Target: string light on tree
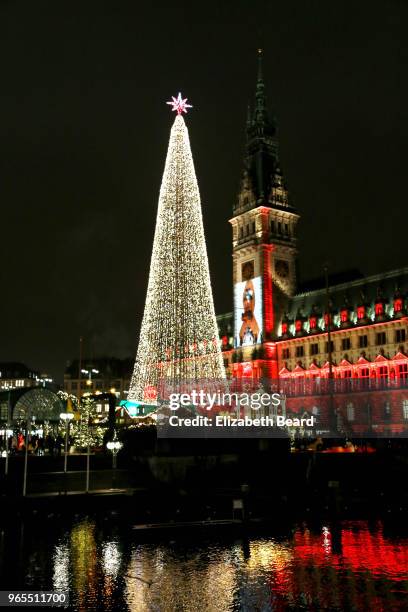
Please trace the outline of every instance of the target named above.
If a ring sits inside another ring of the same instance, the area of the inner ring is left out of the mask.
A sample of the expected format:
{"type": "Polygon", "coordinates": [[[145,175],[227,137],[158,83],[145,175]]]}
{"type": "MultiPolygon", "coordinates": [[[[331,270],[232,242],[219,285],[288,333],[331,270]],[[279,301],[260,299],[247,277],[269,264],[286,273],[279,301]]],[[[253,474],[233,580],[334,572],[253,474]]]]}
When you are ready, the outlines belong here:
{"type": "Polygon", "coordinates": [[[177,114],[172,127],[160,192],[146,300],[134,370],[128,396],[129,402],[155,405],[157,400],[157,384],[163,379],[176,386],[188,381],[205,379],[214,381],[224,379],[225,375],[214,308],[202,216],[200,197],[187,129],[182,114],[192,107],[180,93],[168,103],[177,114]]]}

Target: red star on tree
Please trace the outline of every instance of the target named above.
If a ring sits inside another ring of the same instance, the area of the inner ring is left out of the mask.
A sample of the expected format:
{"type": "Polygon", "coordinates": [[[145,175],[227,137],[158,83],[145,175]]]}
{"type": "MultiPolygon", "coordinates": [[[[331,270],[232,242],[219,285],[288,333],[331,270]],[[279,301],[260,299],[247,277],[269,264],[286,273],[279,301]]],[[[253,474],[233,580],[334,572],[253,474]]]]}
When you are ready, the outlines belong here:
{"type": "Polygon", "coordinates": [[[183,99],[181,93],[179,93],[177,97],[177,98],[172,96],[172,101],[165,102],[167,103],[165,104],[172,105],[172,110],[177,112],[179,116],[182,112],[187,113],[187,108],[192,108],[192,105],[188,104],[187,103],[187,98],[183,99]]]}

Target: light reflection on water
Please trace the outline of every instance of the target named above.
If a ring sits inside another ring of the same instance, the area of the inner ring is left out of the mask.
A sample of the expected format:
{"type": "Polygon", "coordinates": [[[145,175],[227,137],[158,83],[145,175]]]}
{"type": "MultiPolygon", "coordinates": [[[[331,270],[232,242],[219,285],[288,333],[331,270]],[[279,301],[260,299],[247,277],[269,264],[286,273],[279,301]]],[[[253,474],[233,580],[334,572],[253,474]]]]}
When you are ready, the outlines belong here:
{"type": "Polygon", "coordinates": [[[324,523],[312,529],[305,525],[296,526],[284,537],[253,537],[248,540],[230,537],[206,540],[191,534],[183,540],[155,543],[138,541],[138,534],[127,526],[102,524],[89,517],[72,526],[50,535],[48,554],[37,554],[38,541],[25,537],[25,558],[21,560],[21,587],[70,589],[73,610],[115,610],[175,612],[206,611],[210,612],[286,610],[373,610],[377,612],[408,609],[407,587],[408,581],[408,539],[386,537],[381,522],[369,527],[367,522],[343,522],[335,527],[324,523]],[[36,566],[28,568],[31,559],[35,559],[36,566]]]}

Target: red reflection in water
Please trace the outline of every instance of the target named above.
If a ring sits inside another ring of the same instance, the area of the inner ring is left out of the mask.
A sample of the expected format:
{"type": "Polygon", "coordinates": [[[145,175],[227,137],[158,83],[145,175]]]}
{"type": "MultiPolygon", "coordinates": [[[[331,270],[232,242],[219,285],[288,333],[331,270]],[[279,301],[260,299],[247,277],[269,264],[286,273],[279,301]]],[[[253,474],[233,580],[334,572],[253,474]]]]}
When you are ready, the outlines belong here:
{"type": "Polygon", "coordinates": [[[358,610],[366,610],[368,605],[377,612],[406,609],[407,596],[401,583],[408,580],[408,540],[401,540],[397,543],[385,539],[380,525],[372,533],[364,522],[344,523],[339,532],[333,533],[325,526],[319,534],[312,533],[307,529],[299,529],[295,532],[293,542],[293,560],[290,567],[282,567],[273,573],[271,581],[273,606],[275,610],[285,610],[293,606],[299,606],[303,609],[315,609],[316,604],[320,609],[340,610],[352,608],[358,610]],[[384,597],[384,588],[388,592],[386,608],[384,597]]]}

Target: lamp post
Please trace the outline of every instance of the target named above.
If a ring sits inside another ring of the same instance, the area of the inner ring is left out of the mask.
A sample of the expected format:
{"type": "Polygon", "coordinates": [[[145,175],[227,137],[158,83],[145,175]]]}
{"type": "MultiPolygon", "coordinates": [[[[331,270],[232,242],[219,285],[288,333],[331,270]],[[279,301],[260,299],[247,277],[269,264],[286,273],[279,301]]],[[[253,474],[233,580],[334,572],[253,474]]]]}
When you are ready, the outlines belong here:
{"type": "Polygon", "coordinates": [[[99,370],[96,369],[89,366],[88,365],[89,369],[81,369],[81,373],[89,376],[86,382],[87,386],[91,387],[92,385],[92,374],[99,374],[99,370]]]}
{"type": "Polygon", "coordinates": [[[329,370],[328,374],[329,384],[329,410],[330,428],[335,432],[337,428],[337,423],[336,416],[334,412],[333,390],[333,366],[331,333],[330,298],[328,266],[327,262],[324,266],[325,282],[326,303],[327,323],[327,349],[329,370]]]}
{"type": "Polygon", "coordinates": [[[27,489],[27,480],[28,458],[28,441],[29,435],[31,431],[31,425],[32,421],[36,418],[31,416],[30,410],[28,410],[26,417],[26,423],[25,446],[24,468],[23,483],[23,497],[27,496],[26,495],[27,489]]]}
{"type": "Polygon", "coordinates": [[[3,456],[5,459],[5,476],[9,475],[8,474],[9,462],[9,449],[8,438],[13,434],[13,430],[9,428],[8,422],[6,425],[5,432],[5,449],[3,452],[3,456]]]}
{"type": "Polygon", "coordinates": [[[64,473],[68,472],[67,471],[67,466],[68,446],[69,428],[70,422],[73,418],[74,414],[70,412],[60,413],[60,417],[64,422],[65,420],[65,445],[64,466],[64,473]]]}
{"type": "Polygon", "coordinates": [[[117,454],[122,447],[124,445],[117,439],[116,430],[114,433],[113,439],[107,443],[107,447],[111,452],[112,450],[112,468],[116,470],[116,458],[117,454]]]}

